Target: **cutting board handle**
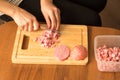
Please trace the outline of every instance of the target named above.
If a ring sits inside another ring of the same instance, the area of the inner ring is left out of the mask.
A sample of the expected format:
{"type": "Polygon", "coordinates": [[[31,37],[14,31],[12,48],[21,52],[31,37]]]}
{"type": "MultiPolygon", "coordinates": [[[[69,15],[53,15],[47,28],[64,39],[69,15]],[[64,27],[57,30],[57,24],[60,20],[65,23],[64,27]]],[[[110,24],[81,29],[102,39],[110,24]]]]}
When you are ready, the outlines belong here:
{"type": "Polygon", "coordinates": [[[29,37],[27,35],[23,35],[20,40],[21,41],[23,41],[19,43],[21,43],[21,49],[25,50],[28,49],[29,41],[29,37]]]}

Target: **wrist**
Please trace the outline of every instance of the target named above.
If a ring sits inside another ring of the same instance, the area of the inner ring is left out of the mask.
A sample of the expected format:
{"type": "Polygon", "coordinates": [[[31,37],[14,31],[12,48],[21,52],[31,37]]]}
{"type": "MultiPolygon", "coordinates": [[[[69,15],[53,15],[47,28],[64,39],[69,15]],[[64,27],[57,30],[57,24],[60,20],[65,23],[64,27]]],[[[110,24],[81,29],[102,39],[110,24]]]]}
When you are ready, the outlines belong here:
{"type": "Polygon", "coordinates": [[[24,11],[22,8],[16,7],[15,6],[14,11],[13,9],[9,15],[14,19],[20,15],[20,14],[25,12],[24,11]]]}
{"type": "Polygon", "coordinates": [[[53,2],[53,0],[41,0],[41,2],[53,2]]]}
{"type": "Polygon", "coordinates": [[[52,0],[41,0],[41,5],[43,5],[47,3],[52,3],[54,1],[52,0]]]}
{"type": "Polygon", "coordinates": [[[7,14],[13,18],[17,15],[15,14],[18,14],[20,10],[18,9],[20,8],[15,7],[13,8],[12,8],[10,12],[7,14]]]}

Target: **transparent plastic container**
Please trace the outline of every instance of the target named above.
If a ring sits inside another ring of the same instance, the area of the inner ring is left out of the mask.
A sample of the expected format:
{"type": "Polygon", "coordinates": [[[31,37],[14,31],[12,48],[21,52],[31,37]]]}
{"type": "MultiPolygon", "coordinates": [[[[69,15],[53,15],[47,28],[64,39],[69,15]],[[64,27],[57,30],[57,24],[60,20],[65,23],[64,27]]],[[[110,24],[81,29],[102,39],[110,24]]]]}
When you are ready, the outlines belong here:
{"type": "Polygon", "coordinates": [[[106,61],[100,61],[102,60],[98,59],[98,56],[96,54],[96,50],[100,47],[104,45],[106,45],[108,47],[120,47],[120,35],[99,35],[95,37],[94,40],[94,48],[95,58],[97,62],[97,66],[99,71],[106,72],[120,72],[120,62],[106,61]]]}

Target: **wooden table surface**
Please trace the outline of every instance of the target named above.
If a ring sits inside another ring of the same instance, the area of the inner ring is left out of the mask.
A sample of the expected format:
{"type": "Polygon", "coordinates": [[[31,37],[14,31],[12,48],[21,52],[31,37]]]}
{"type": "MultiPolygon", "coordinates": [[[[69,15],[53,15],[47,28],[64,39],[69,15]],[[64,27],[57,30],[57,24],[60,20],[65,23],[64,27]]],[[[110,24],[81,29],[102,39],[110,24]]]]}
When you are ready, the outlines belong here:
{"type": "Polygon", "coordinates": [[[102,72],[98,71],[97,66],[95,59],[94,52],[94,37],[97,35],[103,34],[107,34],[109,35],[111,34],[120,35],[120,30],[115,29],[111,28],[99,27],[92,27],[94,26],[88,27],[88,42],[89,48],[88,46],[89,52],[89,61],[87,65],[83,66],[77,66],[71,65],[73,66],[65,65],[46,65],[40,64],[42,65],[30,64],[13,64],[11,61],[11,57],[14,43],[17,27],[17,25],[13,22],[9,22],[2,25],[0,25],[0,80],[120,80],[120,72],[115,73],[111,72],[102,72]]]}

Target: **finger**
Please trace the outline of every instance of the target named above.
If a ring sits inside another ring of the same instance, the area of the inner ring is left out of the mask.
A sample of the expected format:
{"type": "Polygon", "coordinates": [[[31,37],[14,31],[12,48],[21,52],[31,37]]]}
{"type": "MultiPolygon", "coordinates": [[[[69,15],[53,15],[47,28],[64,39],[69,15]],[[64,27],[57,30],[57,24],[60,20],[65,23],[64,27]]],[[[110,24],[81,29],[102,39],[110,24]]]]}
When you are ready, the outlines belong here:
{"type": "Polygon", "coordinates": [[[40,25],[38,21],[35,19],[33,23],[33,29],[36,30],[40,29],[40,25]]]}
{"type": "Polygon", "coordinates": [[[24,31],[28,31],[28,24],[27,22],[24,26],[24,31]]]}
{"type": "Polygon", "coordinates": [[[51,24],[51,28],[49,29],[54,30],[55,30],[56,24],[56,20],[55,13],[53,11],[50,16],[51,24]]]}
{"type": "Polygon", "coordinates": [[[33,22],[31,20],[28,25],[28,31],[30,31],[30,33],[33,29],[33,22]]]}
{"type": "Polygon", "coordinates": [[[44,16],[46,21],[47,27],[49,30],[51,28],[51,24],[50,17],[45,14],[44,16]]]}
{"type": "Polygon", "coordinates": [[[56,13],[55,11],[56,21],[56,29],[54,30],[59,30],[60,24],[60,19],[61,21],[60,15],[60,11],[58,9],[56,13]]]}
{"type": "Polygon", "coordinates": [[[24,30],[24,26],[22,25],[18,25],[18,26],[20,30],[24,30]]]}
{"type": "Polygon", "coordinates": [[[20,30],[24,30],[24,25],[21,24],[23,23],[18,23],[16,22],[17,25],[20,30]]]}

